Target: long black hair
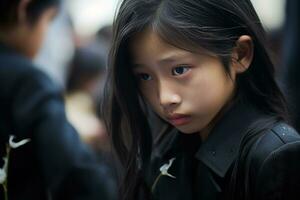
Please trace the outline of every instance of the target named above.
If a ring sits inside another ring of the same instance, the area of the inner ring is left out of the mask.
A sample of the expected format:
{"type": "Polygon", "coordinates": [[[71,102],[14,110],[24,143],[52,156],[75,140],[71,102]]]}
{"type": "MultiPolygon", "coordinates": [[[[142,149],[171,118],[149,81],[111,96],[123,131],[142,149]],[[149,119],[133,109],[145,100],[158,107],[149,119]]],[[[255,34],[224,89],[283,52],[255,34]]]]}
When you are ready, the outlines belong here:
{"type": "MultiPolygon", "coordinates": [[[[18,21],[18,7],[21,1],[22,0],[1,0],[0,3],[0,27],[3,28],[9,28],[15,26],[18,21]]],[[[39,17],[43,12],[46,9],[53,6],[58,7],[59,5],[61,0],[31,0],[28,5],[27,10],[27,16],[30,23],[34,23],[39,17]]]]}
{"type": "Polygon", "coordinates": [[[154,31],[166,42],[176,47],[193,52],[200,48],[204,48],[216,54],[221,60],[226,71],[229,72],[232,52],[238,38],[242,35],[250,35],[254,45],[254,55],[253,60],[248,70],[237,77],[236,84],[238,93],[260,109],[271,116],[277,116],[275,120],[284,120],[286,116],[285,100],[274,79],[274,67],[267,51],[265,33],[261,23],[250,0],[124,0],[120,7],[114,23],[113,45],[110,56],[110,63],[105,95],[105,112],[107,128],[112,137],[113,144],[124,168],[124,176],[121,188],[121,198],[127,200],[136,199],[143,183],[141,178],[147,168],[151,152],[151,133],[148,125],[137,85],[131,69],[130,56],[128,50],[131,39],[138,33],[149,27],[154,31]]]}

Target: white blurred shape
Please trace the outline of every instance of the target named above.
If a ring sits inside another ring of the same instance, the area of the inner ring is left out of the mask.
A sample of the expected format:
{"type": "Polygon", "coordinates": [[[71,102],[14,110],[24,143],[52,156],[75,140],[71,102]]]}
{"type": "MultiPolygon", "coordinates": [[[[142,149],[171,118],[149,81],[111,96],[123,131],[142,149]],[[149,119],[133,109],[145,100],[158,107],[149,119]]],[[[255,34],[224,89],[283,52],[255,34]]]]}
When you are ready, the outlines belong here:
{"type": "Polygon", "coordinates": [[[64,88],[65,80],[66,73],[68,64],[72,57],[74,52],[74,48],[73,35],[69,18],[64,7],[63,6],[58,15],[54,20],[50,27],[44,40],[43,44],[39,53],[35,60],[35,64],[52,78],[59,87],[64,88]]]}
{"type": "Polygon", "coordinates": [[[73,21],[75,30],[78,35],[83,36],[90,36],[96,33],[100,28],[104,26],[112,23],[117,7],[119,0],[67,0],[67,6],[71,17],[73,21]]]}
{"type": "Polygon", "coordinates": [[[262,22],[262,23],[267,30],[274,30],[279,28],[283,25],[285,17],[285,6],[286,0],[251,0],[262,22]]]}

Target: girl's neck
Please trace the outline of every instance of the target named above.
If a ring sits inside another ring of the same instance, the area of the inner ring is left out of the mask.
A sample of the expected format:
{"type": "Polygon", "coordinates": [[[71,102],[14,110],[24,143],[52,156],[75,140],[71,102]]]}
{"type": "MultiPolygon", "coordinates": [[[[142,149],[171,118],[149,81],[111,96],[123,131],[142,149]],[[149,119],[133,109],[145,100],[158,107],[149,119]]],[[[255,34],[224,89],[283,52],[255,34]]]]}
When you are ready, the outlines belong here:
{"type": "Polygon", "coordinates": [[[218,122],[224,115],[235,103],[239,98],[236,92],[236,90],[229,100],[217,114],[209,124],[199,132],[199,134],[201,138],[202,142],[206,140],[209,136],[215,126],[218,122]]]}
{"type": "Polygon", "coordinates": [[[208,125],[203,129],[199,132],[200,137],[202,142],[206,140],[208,137],[210,133],[213,128],[213,124],[209,123],[211,124],[208,125]]]}
{"type": "Polygon", "coordinates": [[[4,30],[0,31],[0,42],[4,45],[8,47],[16,52],[20,53],[20,54],[25,56],[29,58],[29,59],[33,59],[33,57],[29,55],[27,55],[27,52],[30,47],[28,47],[28,42],[27,44],[28,38],[27,36],[26,38],[26,34],[21,30],[17,28],[13,29],[4,30]]]}

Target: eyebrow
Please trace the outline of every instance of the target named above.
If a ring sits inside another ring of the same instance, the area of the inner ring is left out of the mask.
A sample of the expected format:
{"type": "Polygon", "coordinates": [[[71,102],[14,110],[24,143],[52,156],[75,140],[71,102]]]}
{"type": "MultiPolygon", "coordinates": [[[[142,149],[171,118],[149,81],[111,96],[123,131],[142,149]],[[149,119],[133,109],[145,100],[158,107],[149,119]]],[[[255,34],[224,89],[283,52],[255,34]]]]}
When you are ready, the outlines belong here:
{"type": "Polygon", "coordinates": [[[185,58],[191,55],[188,53],[174,53],[176,54],[172,54],[164,56],[162,59],[160,59],[159,63],[171,63],[177,61],[179,59],[185,58]]]}
{"type": "MultiPolygon", "coordinates": [[[[158,61],[159,64],[163,64],[172,63],[176,62],[178,59],[181,59],[190,55],[187,53],[181,54],[183,53],[177,54],[179,53],[175,54],[177,53],[173,54],[171,54],[163,57],[163,58],[158,61]]],[[[143,64],[133,63],[133,68],[140,68],[145,66],[143,64]]]]}
{"type": "Polygon", "coordinates": [[[134,69],[141,68],[145,66],[142,64],[134,64],[133,62],[132,67],[134,69]]]}

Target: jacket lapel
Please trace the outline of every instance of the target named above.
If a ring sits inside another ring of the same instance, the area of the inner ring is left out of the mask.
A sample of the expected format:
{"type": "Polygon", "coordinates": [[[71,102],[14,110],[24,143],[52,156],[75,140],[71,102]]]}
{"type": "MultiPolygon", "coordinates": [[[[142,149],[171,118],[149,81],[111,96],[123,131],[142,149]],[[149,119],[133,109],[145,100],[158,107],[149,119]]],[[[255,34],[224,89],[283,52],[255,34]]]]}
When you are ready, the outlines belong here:
{"type": "Polygon", "coordinates": [[[197,187],[195,190],[195,200],[203,200],[201,199],[210,200],[214,200],[218,199],[221,193],[223,192],[221,187],[216,179],[216,175],[215,177],[214,174],[210,169],[200,162],[199,163],[198,167],[197,165],[196,175],[195,173],[196,178],[195,180],[195,184],[197,187]]]}

